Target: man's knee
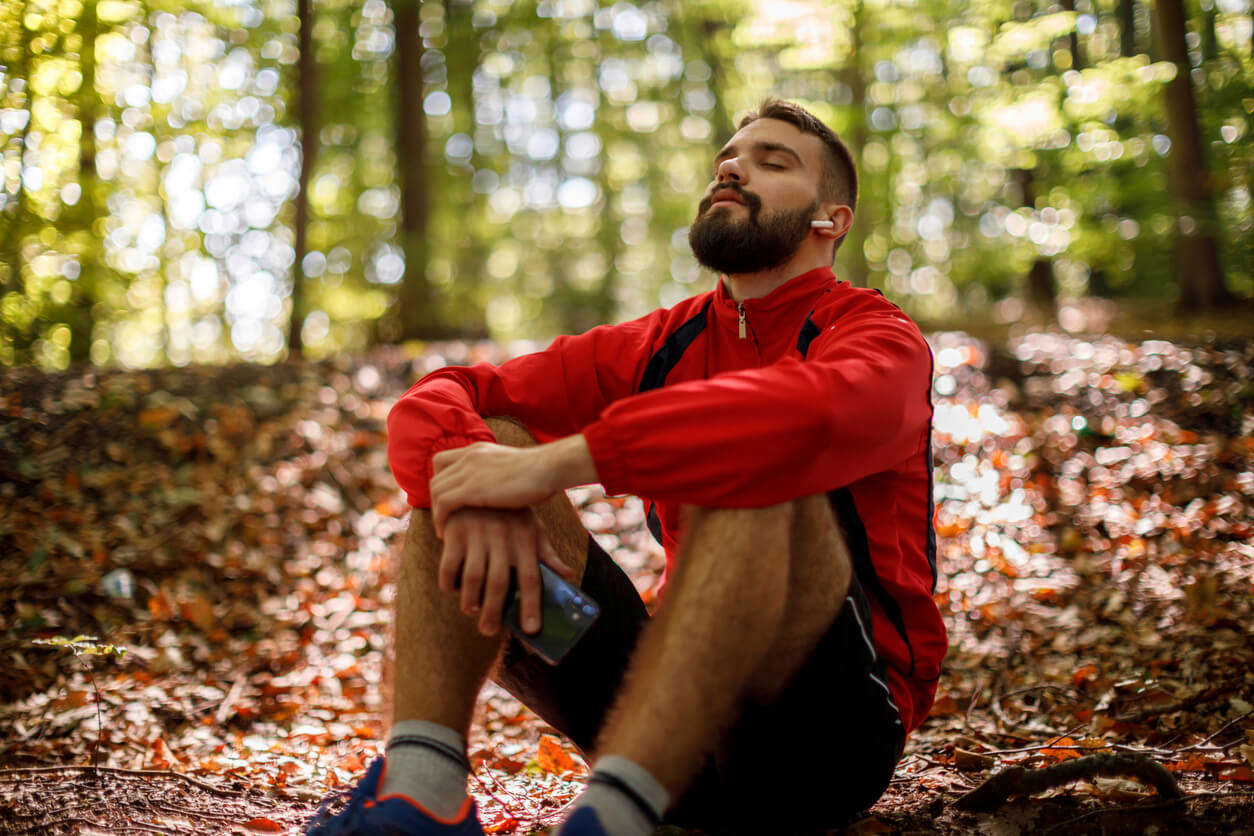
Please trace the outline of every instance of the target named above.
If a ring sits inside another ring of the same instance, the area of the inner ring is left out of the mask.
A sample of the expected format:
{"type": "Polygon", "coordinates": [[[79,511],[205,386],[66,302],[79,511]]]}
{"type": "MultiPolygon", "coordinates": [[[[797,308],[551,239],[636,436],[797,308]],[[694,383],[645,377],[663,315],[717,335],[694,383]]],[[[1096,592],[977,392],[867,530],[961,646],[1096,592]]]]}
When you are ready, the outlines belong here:
{"type": "Polygon", "coordinates": [[[755,508],[720,508],[685,505],[682,511],[683,528],[687,537],[702,532],[714,537],[749,538],[760,541],[765,549],[786,549],[794,562],[834,564],[838,575],[848,575],[853,569],[843,532],[825,494],[816,494],[770,506],[755,508]]]}
{"type": "Polygon", "coordinates": [[[523,424],[516,419],[506,416],[493,416],[485,419],[486,424],[495,436],[497,443],[508,446],[517,447],[529,447],[537,445],[537,440],[523,424]]]}
{"type": "Polygon", "coordinates": [[[795,500],[792,533],[793,556],[805,563],[817,561],[832,567],[846,585],[852,572],[852,562],[842,527],[838,521],[826,494],[815,494],[795,500]]]}
{"type": "Polygon", "coordinates": [[[682,529],[689,534],[704,530],[740,535],[751,533],[764,536],[774,532],[786,531],[794,512],[794,503],[787,502],[769,506],[754,508],[731,508],[688,505],[681,507],[682,529]]]}
{"type": "Polygon", "coordinates": [[[684,505],[681,512],[684,530],[691,531],[696,526],[730,527],[753,530],[767,530],[782,525],[805,529],[827,528],[840,535],[839,527],[836,523],[825,494],[817,494],[764,507],[746,508],[730,508],[684,505]]]}

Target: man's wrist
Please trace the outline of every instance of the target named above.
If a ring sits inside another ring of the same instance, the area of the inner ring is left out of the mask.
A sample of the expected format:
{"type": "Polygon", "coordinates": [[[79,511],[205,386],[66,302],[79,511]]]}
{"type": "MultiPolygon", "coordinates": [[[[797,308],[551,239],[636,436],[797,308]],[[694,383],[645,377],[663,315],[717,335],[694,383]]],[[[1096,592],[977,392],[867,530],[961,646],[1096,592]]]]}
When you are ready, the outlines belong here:
{"type": "Polygon", "coordinates": [[[596,482],[598,478],[595,466],[587,443],[582,434],[575,434],[543,446],[537,449],[543,450],[549,458],[554,486],[554,492],[579,485],[596,482]]]}

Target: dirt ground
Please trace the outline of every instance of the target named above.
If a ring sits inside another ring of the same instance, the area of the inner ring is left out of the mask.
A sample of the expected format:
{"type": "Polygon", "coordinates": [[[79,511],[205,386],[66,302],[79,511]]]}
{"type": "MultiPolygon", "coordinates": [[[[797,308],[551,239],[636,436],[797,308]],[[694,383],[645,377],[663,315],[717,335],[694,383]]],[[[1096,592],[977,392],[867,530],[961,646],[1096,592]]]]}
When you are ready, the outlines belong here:
{"type": "MultiPolygon", "coordinates": [[[[0,833],[296,833],[322,802],[337,803],[381,748],[393,560],[408,512],[387,470],[384,419],[392,402],[420,374],[443,363],[501,359],[497,346],[448,344],[410,355],[398,351],[324,364],[45,375],[22,369],[0,374],[0,833]]],[[[936,592],[952,646],[931,714],[912,736],[889,790],[850,833],[1252,833],[1254,825],[1254,348],[1246,341],[1140,342],[1030,332],[997,349],[961,333],[932,335],[936,359],[936,517],[941,569],[936,592]],[[1132,757],[1178,784],[1184,800],[1168,801],[1140,775],[1092,774],[973,813],[954,802],[1003,770],[1068,768],[1093,758],[1132,757]]],[[[587,768],[576,750],[508,695],[491,686],[482,693],[471,736],[472,791],[487,831],[504,834],[547,832],[582,787],[587,768]]],[[[587,527],[653,604],[663,556],[647,534],[641,502],[587,488],[570,492],[587,527]]]]}

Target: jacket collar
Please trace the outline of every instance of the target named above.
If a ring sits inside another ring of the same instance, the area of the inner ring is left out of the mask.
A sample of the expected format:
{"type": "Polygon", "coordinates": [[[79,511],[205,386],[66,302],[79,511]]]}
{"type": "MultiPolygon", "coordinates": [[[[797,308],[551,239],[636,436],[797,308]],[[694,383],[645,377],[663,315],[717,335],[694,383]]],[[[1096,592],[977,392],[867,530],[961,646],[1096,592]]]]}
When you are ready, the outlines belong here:
{"type": "MultiPolygon", "coordinates": [[[[836,279],[830,267],[820,267],[799,275],[790,279],[765,296],[743,300],[743,304],[746,312],[762,312],[799,306],[803,303],[811,305],[815,295],[830,287],[834,286],[836,279]]],[[[733,317],[738,316],[737,304],[728,291],[720,275],[715,291],[716,310],[721,314],[729,314],[733,317]]]]}

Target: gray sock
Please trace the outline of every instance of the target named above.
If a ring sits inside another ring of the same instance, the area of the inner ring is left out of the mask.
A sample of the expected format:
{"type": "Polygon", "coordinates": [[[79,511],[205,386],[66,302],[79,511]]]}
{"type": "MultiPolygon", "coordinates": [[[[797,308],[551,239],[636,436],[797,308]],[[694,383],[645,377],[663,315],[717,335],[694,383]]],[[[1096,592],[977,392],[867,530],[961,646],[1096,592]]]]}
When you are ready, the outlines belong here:
{"type": "Polygon", "coordinates": [[[648,836],[657,828],[670,800],[669,793],[649,772],[626,758],[610,755],[598,759],[590,776],[587,788],[576,802],[575,807],[590,806],[596,811],[598,819],[611,836],[648,836]]]}
{"type": "Polygon", "coordinates": [[[386,752],[386,770],[377,796],[399,794],[409,797],[430,813],[442,819],[451,819],[459,813],[467,797],[466,784],[470,766],[465,754],[466,743],[461,734],[451,728],[427,721],[407,720],[395,724],[391,730],[386,752]]]}

